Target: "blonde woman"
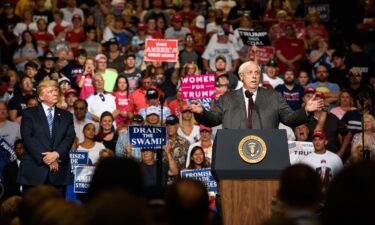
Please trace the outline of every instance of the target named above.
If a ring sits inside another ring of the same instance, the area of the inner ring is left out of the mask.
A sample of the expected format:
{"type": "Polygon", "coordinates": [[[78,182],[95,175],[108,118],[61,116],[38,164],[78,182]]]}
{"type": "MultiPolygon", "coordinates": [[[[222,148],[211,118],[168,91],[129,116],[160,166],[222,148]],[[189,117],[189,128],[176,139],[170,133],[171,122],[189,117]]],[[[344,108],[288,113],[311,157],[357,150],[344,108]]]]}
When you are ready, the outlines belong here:
{"type": "MultiPolygon", "coordinates": [[[[364,148],[368,150],[370,150],[370,158],[373,159],[375,154],[375,120],[373,116],[369,114],[365,114],[364,117],[364,148]]],[[[363,139],[362,132],[360,132],[355,134],[352,140],[351,145],[352,143],[350,162],[351,162],[362,159],[363,155],[363,139]]]]}

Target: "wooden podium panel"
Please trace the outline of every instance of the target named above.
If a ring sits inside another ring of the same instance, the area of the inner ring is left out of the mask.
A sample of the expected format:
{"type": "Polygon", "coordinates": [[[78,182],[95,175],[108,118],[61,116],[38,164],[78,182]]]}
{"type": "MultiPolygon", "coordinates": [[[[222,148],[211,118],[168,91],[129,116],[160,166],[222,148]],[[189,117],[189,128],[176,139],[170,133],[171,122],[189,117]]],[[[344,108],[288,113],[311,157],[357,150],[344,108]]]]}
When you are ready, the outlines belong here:
{"type": "Polygon", "coordinates": [[[270,216],[271,212],[271,199],[276,196],[277,190],[279,186],[279,180],[274,179],[268,180],[253,179],[251,180],[248,179],[244,180],[219,180],[219,190],[221,201],[222,220],[224,225],[258,225],[270,216]]]}

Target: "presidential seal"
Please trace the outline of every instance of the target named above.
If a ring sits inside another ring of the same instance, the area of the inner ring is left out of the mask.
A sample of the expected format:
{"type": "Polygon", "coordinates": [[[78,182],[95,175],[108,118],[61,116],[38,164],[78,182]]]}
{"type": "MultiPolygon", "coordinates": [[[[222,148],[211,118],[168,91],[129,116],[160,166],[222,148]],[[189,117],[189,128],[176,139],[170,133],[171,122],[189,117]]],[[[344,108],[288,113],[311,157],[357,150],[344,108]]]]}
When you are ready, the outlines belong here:
{"type": "Polygon", "coordinates": [[[263,139],[257,136],[250,135],[243,138],[239,144],[238,148],[240,157],[246,162],[252,164],[257,163],[263,160],[266,154],[267,150],[266,144],[265,143],[263,139]]]}

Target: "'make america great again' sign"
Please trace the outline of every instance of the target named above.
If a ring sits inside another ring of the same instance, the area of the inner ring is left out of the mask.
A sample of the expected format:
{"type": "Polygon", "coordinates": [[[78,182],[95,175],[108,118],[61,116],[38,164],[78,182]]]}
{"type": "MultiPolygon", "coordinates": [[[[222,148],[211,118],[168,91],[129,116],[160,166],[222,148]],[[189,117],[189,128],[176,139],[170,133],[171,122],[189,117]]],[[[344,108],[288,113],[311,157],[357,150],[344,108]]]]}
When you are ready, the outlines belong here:
{"type": "Polygon", "coordinates": [[[152,61],[171,62],[176,62],[177,60],[178,45],[177,40],[152,39],[147,39],[146,42],[145,51],[144,58],[145,56],[145,61],[152,61]]]}

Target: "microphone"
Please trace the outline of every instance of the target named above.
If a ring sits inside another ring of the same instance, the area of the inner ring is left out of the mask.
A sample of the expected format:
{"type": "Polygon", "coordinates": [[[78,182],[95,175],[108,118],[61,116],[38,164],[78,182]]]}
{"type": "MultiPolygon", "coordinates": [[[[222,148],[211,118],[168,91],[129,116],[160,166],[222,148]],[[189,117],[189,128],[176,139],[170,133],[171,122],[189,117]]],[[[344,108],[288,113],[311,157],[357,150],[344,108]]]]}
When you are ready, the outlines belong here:
{"type": "Polygon", "coordinates": [[[245,95],[247,98],[251,98],[253,94],[248,90],[245,91],[245,95]]]}

